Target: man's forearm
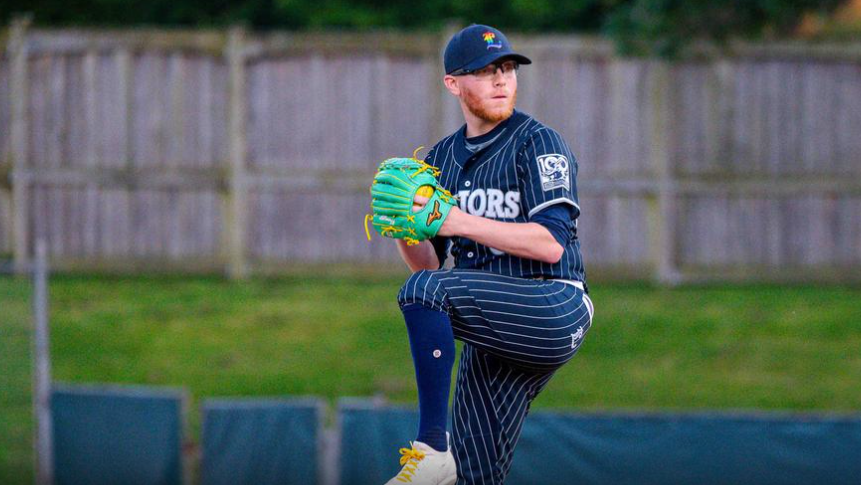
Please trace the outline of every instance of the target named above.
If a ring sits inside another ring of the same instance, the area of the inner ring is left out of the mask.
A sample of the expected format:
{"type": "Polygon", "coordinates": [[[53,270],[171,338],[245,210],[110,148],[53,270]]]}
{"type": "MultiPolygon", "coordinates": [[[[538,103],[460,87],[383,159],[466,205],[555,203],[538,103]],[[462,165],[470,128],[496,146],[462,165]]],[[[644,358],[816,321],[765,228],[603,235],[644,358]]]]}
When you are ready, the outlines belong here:
{"type": "Polygon", "coordinates": [[[453,235],[464,237],[481,244],[518,257],[531,259],[548,263],[555,263],[559,261],[564,250],[547,228],[537,223],[513,223],[497,221],[492,219],[470,215],[455,208],[450,214],[441,230],[440,235],[448,236],[453,235]]]}
{"type": "Polygon", "coordinates": [[[429,241],[423,241],[417,245],[412,246],[408,246],[406,242],[400,239],[396,241],[398,250],[402,258],[411,271],[415,272],[424,269],[434,270],[439,268],[439,261],[433,246],[429,241]]]}

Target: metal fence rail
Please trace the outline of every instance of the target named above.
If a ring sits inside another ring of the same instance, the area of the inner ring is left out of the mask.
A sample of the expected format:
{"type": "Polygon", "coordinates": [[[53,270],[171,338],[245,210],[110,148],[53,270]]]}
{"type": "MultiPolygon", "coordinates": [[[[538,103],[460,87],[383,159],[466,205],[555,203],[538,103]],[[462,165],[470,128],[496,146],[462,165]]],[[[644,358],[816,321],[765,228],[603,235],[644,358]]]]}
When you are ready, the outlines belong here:
{"type": "MultiPolygon", "coordinates": [[[[448,34],[252,34],[242,30],[190,32],[38,30],[19,22],[10,27],[0,64],[0,252],[11,255],[20,269],[28,264],[36,237],[46,239],[56,269],[142,269],[222,271],[238,276],[300,262],[397,262],[390,241],[365,242],[361,221],[369,203],[366,187],[378,161],[430,144],[461,125],[458,103],[443,90],[439,55],[448,34]]],[[[536,62],[519,71],[519,107],[562,132],[580,159],[581,235],[590,273],[650,277],[666,282],[708,279],[861,280],[861,69],[861,46],[735,45],[718,55],[705,49],[677,62],[617,58],[607,42],[573,37],[513,36],[516,44],[536,62]]]]}

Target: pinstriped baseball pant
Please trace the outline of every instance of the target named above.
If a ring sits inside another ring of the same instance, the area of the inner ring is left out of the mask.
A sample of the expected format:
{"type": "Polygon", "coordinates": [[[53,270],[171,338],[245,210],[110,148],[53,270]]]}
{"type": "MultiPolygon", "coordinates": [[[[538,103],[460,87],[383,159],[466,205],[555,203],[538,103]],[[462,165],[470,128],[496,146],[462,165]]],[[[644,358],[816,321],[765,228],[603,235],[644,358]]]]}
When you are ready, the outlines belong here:
{"type": "Polygon", "coordinates": [[[454,269],[416,272],[405,283],[398,296],[399,305],[418,303],[428,308],[446,312],[450,317],[455,338],[464,342],[457,378],[452,410],[453,450],[458,467],[458,485],[487,484],[502,484],[510,468],[513,451],[531,403],[557,370],[576,353],[591,325],[593,310],[591,301],[581,289],[562,282],[518,278],[475,270],[454,269]]]}

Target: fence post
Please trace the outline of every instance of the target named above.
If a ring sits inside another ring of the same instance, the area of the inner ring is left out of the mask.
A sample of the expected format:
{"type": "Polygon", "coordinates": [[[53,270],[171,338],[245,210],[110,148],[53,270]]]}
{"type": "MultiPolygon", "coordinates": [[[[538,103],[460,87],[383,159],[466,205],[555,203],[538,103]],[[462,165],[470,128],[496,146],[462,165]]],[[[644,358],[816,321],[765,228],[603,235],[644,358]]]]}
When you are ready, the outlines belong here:
{"type": "Polygon", "coordinates": [[[226,53],[229,74],[228,121],[229,167],[226,199],[227,199],[224,228],[227,253],[227,273],[231,279],[245,279],[248,275],[248,270],[246,246],[247,185],[245,170],[247,156],[246,101],[245,42],[245,27],[237,26],[229,29],[226,53]]]}
{"type": "Polygon", "coordinates": [[[36,242],[36,251],[33,269],[34,359],[34,376],[33,401],[36,424],[34,440],[36,460],[36,485],[52,485],[54,468],[52,434],[50,346],[48,308],[48,275],[47,248],[45,240],[39,238],[36,242]]]}
{"type": "Polygon", "coordinates": [[[429,142],[434,143],[450,133],[450,128],[448,124],[449,112],[454,104],[443,82],[444,69],[442,62],[442,54],[449,40],[453,36],[463,28],[462,23],[455,21],[449,21],[439,33],[438,42],[438,50],[431,56],[431,67],[430,71],[432,104],[431,138],[429,142]]]}
{"type": "Polygon", "coordinates": [[[28,52],[26,39],[27,31],[31,22],[31,15],[16,17],[12,22],[7,50],[11,65],[10,87],[11,99],[11,128],[10,132],[12,197],[13,215],[12,223],[14,268],[17,274],[24,274],[29,265],[28,188],[29,181],[24,175],[28,167],[28,145],[27,141],[28,129],[27,104],[28,96],[28,52]]]}
{"type": "Polygon", "coordinates": [[[650,90],[653,113],[651,141],[651,153],[658,190],[654,204],[650,205],[650,220],[655,224],[652,240],[652,254],[655,265],[655,278],[659,284],[674,285],[681,282],[681,276],[676,265],[678,247],[676,229],[677,205],[676,175],[672,162],[670,147],[671,113],[670,109],[671,67],[667,61],[660,60],[655,62],[650,70],[652,74],[650,90]]]}

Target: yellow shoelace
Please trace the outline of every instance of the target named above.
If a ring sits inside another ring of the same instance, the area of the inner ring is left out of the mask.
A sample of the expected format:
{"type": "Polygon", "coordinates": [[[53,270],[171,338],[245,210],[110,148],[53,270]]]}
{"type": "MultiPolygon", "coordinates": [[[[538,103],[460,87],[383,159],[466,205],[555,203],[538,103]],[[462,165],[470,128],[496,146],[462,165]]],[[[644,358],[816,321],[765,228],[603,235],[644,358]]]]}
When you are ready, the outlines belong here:
{"type": "Polygon", "coordinates": [[[401,455],[400,464],[404,467],[397,477],[398,481],[405,482],[411,482],[412,478],[415,474],[417,469],[418,463],[420,461],[425,457],[425,453],[416,449],[414,444],[411,443],[412,449],[402,448],[398,451],[401,455]]]}

